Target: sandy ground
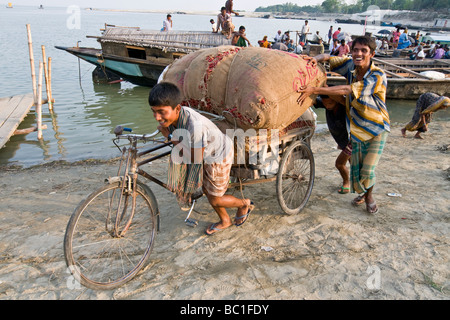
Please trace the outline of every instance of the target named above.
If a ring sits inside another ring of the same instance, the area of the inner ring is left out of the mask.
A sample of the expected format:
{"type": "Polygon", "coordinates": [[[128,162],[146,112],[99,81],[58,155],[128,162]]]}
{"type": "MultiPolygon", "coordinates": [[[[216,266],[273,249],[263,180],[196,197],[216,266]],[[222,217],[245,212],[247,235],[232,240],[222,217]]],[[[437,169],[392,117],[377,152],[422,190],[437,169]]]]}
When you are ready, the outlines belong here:
{"type": "MultiPolygon", "coordinates": [[[[339,152],[329,134],[316,135],[311,143],[316,162],[315,186],[309,202],[301,214],[292,216],[283,214],[276,200],[274,183],[247,187],[243,194],[255,201],[256,209],[242,228],[232,227],[211,237],[204,235],[204,229],[218,218],[203,198],[194,217],[199,220],[199,227],[193,228],[184,225],[185,213],[179,209],[172,194],[156,185],[150,184],[156,195],[162,215],[161,226],[149,265],[127,284],[115,290],[95,291],[86,288],[74,289],[68,286],[70,278],[63,258],[63,239],[67,222],[77,204],[102,183],[103,179],[115,173],[115,163],[90,161],[74,164],[49,164],[28,169],[4,168],[0,171],[0,299],[256,299],[450,299],[449,258],[450,160],[448,149],[450,132],[449,123],[434,121],[423,141],[400,136],[400,126],[394,126],[377,171],[378,183],[375,190],[380,212],[372,217],[362,208],[355,208],[350,204],[353,194],[341,195],[336,192],[340,184],[338,173],[334,168],[334,161],[339,152]],[[390,192],[400,193],[403,197],[388,197],[390,192]]],[[[152,172],[166,173],[166,162],[153,164],[152,172]]]]}

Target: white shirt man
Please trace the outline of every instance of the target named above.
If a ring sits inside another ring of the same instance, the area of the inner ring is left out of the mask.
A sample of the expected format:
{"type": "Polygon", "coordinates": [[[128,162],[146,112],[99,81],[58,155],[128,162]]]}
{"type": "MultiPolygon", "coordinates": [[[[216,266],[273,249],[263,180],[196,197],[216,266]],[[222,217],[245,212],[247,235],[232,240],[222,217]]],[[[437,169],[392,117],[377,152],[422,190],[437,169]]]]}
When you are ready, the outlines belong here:
{"type": "Polygon", "coordinates": [[[275,35],[274,40],[276,42],[280,42],[282,41],[282,37],[281,30],[278,30],[277,34],[275,35]]]}
{"type": "Polygon", "coordinates": [[[171,18],[171,14],[167,15],[167,19],[163,21],[163,27],[162,31],[171,31],[173,26],[173,22],[171,18]]]}
{"type": "Polygon", "coordinates": [[[302,28],[301,42],[307,43],[306,42],[308,33],[309,35],[310,33],[310,25],[309,27],[308,22],[306,19],[305,24],[302,28]]]}

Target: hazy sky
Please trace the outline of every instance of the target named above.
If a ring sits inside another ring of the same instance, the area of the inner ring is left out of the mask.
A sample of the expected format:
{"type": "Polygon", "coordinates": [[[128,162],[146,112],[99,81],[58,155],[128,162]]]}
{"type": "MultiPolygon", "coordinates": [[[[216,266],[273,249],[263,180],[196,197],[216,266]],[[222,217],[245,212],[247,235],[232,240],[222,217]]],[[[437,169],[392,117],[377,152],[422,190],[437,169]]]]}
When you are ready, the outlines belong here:
{"type": "MultiPolygon", "coordinates": [[[[36,6],[40,4],[47,6],[63,6],[78,5],[81,7],[105,8],[122,9],[135,9],[180,11],[211,11],[220,10],[220,7],[224,5],[225,0],[161,0],[127,0],[123,1],[109,0],[5,0],[4,2],[11,2],[15,5],[29,5],[36,6]]],[[[240,10],[253,11],[260,6],[266,6],[291,2],[296,3],[301,6],[321,4],[325,0],[304,0],[300,1],[284,0],[234,0],[234,8],[240,10]]]]}

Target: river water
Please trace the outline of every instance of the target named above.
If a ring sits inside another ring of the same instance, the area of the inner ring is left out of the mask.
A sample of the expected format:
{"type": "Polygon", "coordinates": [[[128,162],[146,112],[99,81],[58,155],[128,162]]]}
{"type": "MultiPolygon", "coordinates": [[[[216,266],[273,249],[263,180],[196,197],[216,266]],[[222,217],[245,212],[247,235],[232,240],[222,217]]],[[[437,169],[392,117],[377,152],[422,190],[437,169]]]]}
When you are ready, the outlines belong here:
{"type": "MultiPolygon", "coordinates": [[[[47,125],[47,129],[43,131],[43,139],[39,141],[36,133],[14,136],[0,152],[0,165],[17,165],[25,167],[58,160],[75,161],[91,158],[100,159],[107,159],[118,155],[118,150],[112,145],[113,129],[117,124],[132,127],[135,133],[150,133],[156,129],[156,123],[147,104],[149,88],[136,86],[126,82],[111,85],[93,83],[92,78],[93,65],[83,61],[79,62],[76,57],[54,47],[57,46],[74,46],[80,41],[80,46],[100,48],[94,39],[86,39],[87,35],[98,36],[105,23],[123,26],[138,26],[144,29],[160,29],[166,14],[152,13],[132,13],[86,10],[68,7],[37,9],[37,7],[16,7],[7,10],[4,5],[0,9],[0,97],[4,97],[32,92],[32,85],[29,60],[26,24],[30,24],[31,28],[36,69],[38,74],[38,61],[42,60],[41,45],[45,45],[47,57],[52,57],[52,88],[55,101],[53,114],[49,114],[47,105],[43,105],[43,124],[47,125]]],[[[234,21],[236,26],[245,25],[250,41],[254,44],[266,34],[272,39],[278,29],[284,30],[301,30],[304,20],[288,20],[235,17],[234,21]]],[[[216,16],[173,14],[174,30],[210,30],[209,20],[216,16]]],[[[389,101],[389,108],[393,122],[406,122],[412,117],[415,101],[389,101]]],[[[311,31],[326,35],[331,22],[310,21],[311,31]]],[[[363,25],[342,25],[342,29],[353,34],[362,34],[363,25]]],[[[19,128],[25,128],[35,125],[36,121],[34,113],[30,113],[19,128]]],[[[318,115],[319,126],[324,127],[325,119],[324,113],[320,111],[318,115]]],[[[45,98],[45,87],[42,96],[45,98]]]]}

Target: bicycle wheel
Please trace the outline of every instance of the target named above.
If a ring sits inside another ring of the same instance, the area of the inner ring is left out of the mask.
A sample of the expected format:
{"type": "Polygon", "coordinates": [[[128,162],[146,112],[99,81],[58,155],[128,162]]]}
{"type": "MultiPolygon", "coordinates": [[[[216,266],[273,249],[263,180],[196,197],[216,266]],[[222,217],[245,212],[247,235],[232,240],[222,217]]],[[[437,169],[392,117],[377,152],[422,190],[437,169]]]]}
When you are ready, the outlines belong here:
{"type": "Polygon", "coordinates": [[[313,154],[308,145],[301,141],[295,141],[289,146],[283,154],[279,169],[277,176],[276,186],[278,202],[285,213],[290,214],[298,214],[304,207],[308,201],[311,194],[314,182],[315,172],[315,167],[313,154]]]}
{"type": "Polygon", "coordinates": [[[152,249],[156,233],[156,219],[158,211],[153,194],[148,194],[151,190],[138,182],[136,186],[137,190],[135,211],[128,229],[126,229],[131,217],[133,199],[125,190],[122,194],[121,182],[116,182],[102,187],[94,192],[76,208],[68,224],[64,241],[64,252],[67,265],[75,280],[87,287],[93,289],[111,289],[122,285],[133,278],[145,264],[148,259],[152,249]]]}

